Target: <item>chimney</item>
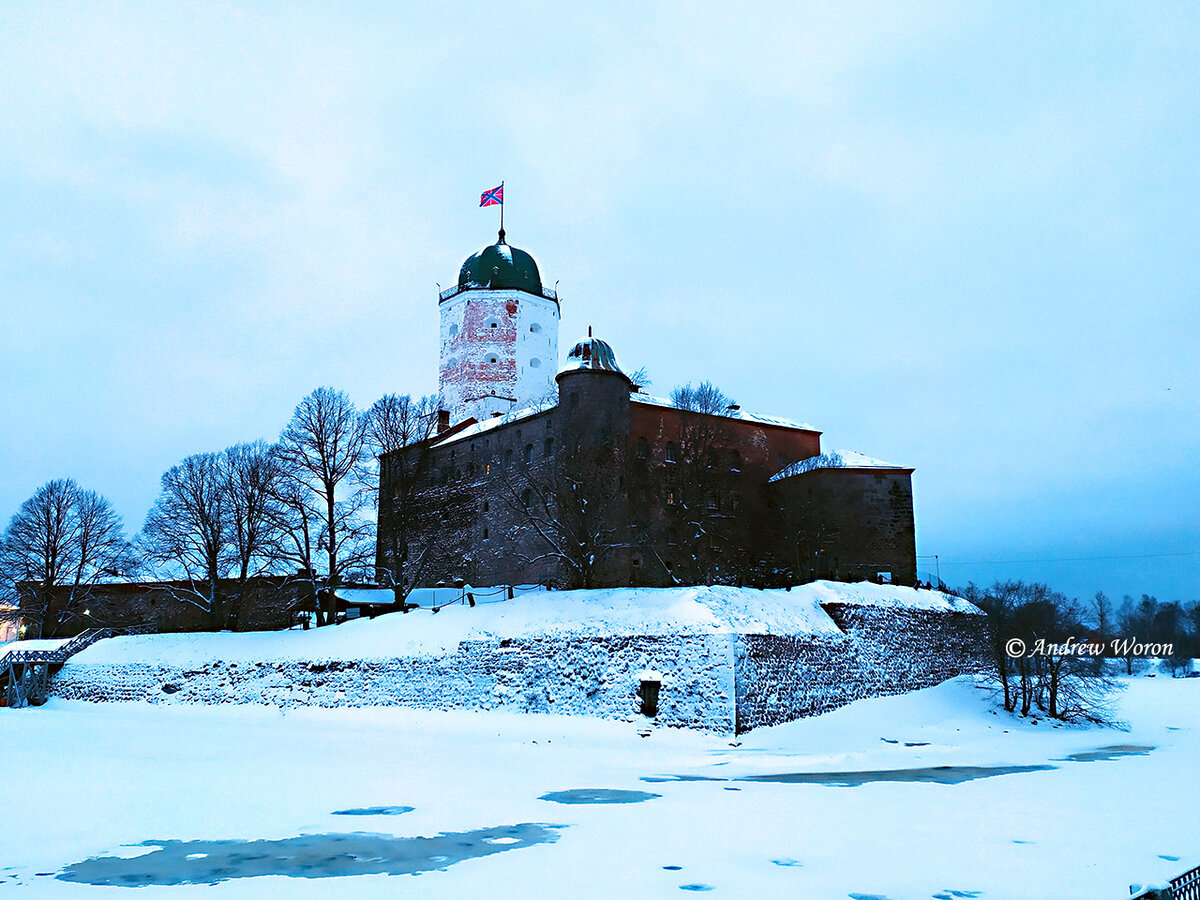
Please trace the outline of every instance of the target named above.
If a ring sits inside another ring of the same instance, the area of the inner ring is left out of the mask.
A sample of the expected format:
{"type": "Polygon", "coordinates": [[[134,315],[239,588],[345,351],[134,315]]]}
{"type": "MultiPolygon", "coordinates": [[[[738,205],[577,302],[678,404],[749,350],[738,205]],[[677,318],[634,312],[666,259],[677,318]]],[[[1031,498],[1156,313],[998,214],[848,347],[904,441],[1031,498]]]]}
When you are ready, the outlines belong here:
{"type": "Polygon", "coordinates": [[[450,411],[445,409],[438,409],[438,424],[437,429],[439,434],[449,429],[450,425],[450,411]]]}

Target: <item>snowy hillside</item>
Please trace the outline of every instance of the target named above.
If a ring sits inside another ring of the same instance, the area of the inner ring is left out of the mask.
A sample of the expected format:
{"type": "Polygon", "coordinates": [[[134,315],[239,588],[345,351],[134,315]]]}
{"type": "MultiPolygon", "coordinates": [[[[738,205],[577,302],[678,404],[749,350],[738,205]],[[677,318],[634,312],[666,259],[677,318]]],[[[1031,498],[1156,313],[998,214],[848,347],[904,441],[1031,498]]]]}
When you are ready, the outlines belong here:
{"type": "Polygon", "coordinates": [[[838,583],[823,581],[785,591],[727,587],[637,588],[530,593],[500,602],[450,605],[436,613],[423,609],[309,631],[131,636],[100,641],[73,659],[82,664],[153,663],[183,666],[214,660],[249,662],[339,659],[382,659],[403,656],[440,656],[455,650],[461,642],[509,638],[743,634],[818,635],[841,637],[841,632],[820,606],[833,602],[874,607],[970,613],[979,611],[964,600],[938,592],[886,585],[838,583]]]}

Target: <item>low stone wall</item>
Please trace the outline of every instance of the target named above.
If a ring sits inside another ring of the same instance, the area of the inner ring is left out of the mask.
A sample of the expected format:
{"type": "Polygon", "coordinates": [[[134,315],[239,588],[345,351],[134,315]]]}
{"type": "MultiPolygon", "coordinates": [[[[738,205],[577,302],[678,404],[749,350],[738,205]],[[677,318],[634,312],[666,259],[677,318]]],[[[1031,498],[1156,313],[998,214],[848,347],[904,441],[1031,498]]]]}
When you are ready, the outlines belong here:
{"type": "Polygon", "coordinates": [[[986,656],[986,616],[961,613],[832,603],[824,608],[843,633],[822,635],[730,634],[612,637],[547,637],[463,642],[446,655],[379,659],[242,662],[212,661],[194,669],[148,663],[90,664],[82,659],[69,662],[51,681],[51,696],[92,701],[146,701],[156,703],[257,703],[281,706],[405,706],[426,709],[503,710],[588,715],[629,721],[639,716],[639,676],[647,668],[663,674],[656,725],[702,729],[727,734],[819,714],[862,698],[900,693],[933,685],[956,675],[982,670],[986,656]]]}
{"type": "Polygon", "coordinates": [[[823,607],[843,632],[844,638],[819,640],[804,636],[743,635],[736,657],[736,723],[738,733],[825,712],[863,698],[890,695],[928,687],[961,674],[982,671],[986,664],[986,616],[962,613],[831,604],[823,607]]]}
{"type": "Polygon", "coordinates": [[[154,703],[256,703],[280,706],[404,706],[427,709],[486,709],[587,715],[627,720],[639,715],[639,673],[650,668],[663,674],[657,724],[730,733],[734,726],[733,635],[658,636],[463,642],[455,653],[439,657],[242,663],[214,661],[196,669],[144,664],[100,665],[73,660],[52,680],[52,696],[91,701],[146,701],[154,703]]]}

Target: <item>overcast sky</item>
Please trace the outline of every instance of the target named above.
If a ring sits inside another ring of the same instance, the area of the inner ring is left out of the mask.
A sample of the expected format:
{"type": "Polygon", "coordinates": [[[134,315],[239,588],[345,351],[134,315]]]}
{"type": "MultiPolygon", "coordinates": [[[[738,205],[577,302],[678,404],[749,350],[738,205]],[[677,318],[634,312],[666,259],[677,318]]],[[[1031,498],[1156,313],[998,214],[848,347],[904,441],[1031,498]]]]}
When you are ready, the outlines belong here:
{"type": "Polygon", "coordinates": [[[477,208],[479,193],[505,180],[509,242],[531,252],[563,298],[561,353],[592,324],[628,371],[646,366],[655,392],[709,378],[748,409],[805,420],[822,431],[825,449],[851,449],[913,467],[921,568],[953,584],[1025,576],[1087,598],[1096,590],[1200,600],[1200,8],[1195,3],[613,4],[221,4],[1,4],[0,22],[0,522],[47,479],[69,476],[108,497],[135,533],[158,492],[160,474],[188,454],[278,434],[298,400],[318,385],[335,385],[364,407],[385,393],[429,393],[437,387],[437,283],[452,284],[463,258],[496,238],[496,210],[477,208]]]}

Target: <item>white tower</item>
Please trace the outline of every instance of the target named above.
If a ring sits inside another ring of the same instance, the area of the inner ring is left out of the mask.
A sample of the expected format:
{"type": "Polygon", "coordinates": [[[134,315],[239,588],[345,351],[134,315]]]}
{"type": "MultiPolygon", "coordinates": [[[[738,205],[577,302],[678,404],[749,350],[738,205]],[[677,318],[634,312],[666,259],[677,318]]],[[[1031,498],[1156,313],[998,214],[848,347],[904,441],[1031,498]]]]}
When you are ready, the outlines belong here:
{"type": "Polygon", "coordinates": [[[537,264],[528,253],[508,245],[502,228],[497,242],[470,256],[461,267],[457,286],[440,293],[440,390],[443,409],[449,410],[451,425],[472,417],[478,421],[556,397],[557,348],[560,305],[555,292],[543,289],[537,264]]]}

